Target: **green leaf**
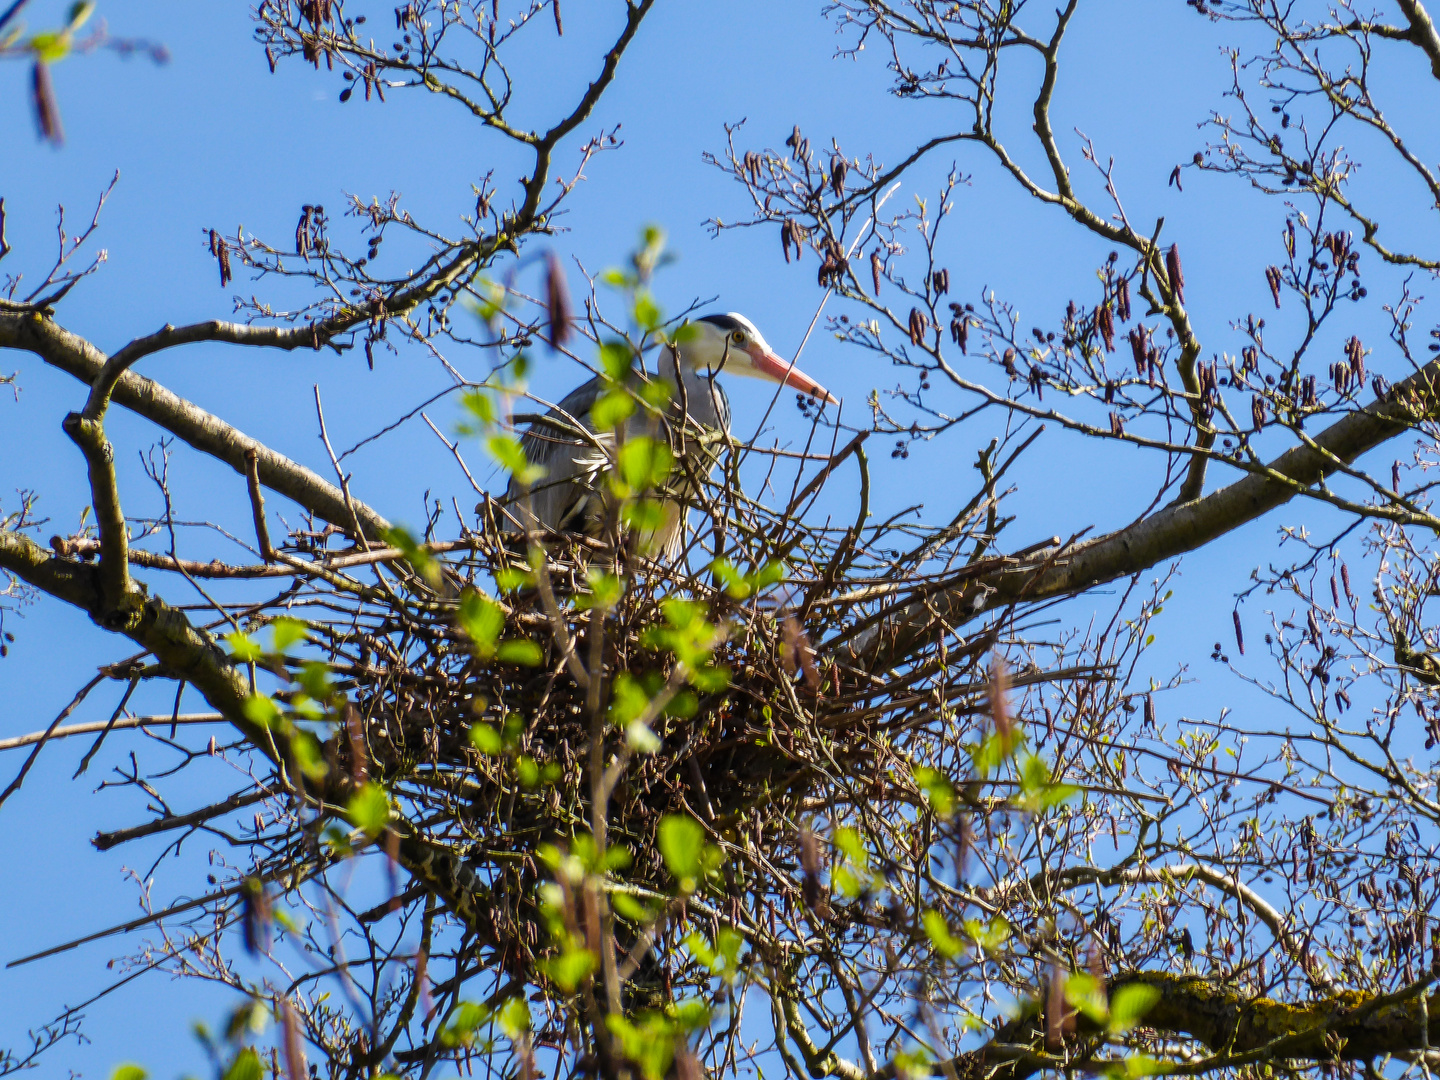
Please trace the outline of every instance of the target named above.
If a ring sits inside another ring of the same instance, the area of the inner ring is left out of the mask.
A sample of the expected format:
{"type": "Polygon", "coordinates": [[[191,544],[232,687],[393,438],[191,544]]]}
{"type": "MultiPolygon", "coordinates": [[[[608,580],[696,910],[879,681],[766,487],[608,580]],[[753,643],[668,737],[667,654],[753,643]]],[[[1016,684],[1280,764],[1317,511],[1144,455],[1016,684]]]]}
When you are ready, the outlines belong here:
{"type": "Polygon", "coordinates": [[[956,794],[954,786],[945,774],[931,767],[921,766],[912,770],[915,780],[936,815],[943,819],[947,819],[952,815],[956,802],[956,794]]]}
{"type": "Polygon", "coordinates": [[[679,1031],[686,1032],[698,1030],[708,1026],[712,1018],[712,1011],[706,1003],[698,999],[692,998],[677,1002],[669,1007],[670,1018],[679,1031]]]}
{"type": "Polygon", "coordinates": [[[626,728],[647,709],[651,698],[639,682],[629,672],[621,672],[616,677],[612,687],[612,699],[609,711],[611,720],[619,727],[626,728]]]}
{"type": "Polygon", "coordinates": [[[617,428],[635,412],[635,400],[623,389],[617,387],[608,391],[600,396],[592,407],[590,417],[591,422],[597,430],[604,432],[611,431],[617,428]]]}
{"type": "Polygon", "coordinates": [[[388,797],[384,788],[374,781],[368,781],[352,796],[347,805],[347,819],[355,826],[372,838],[379,835],[387,826],[390,816],[390,806],[388,797]]]}
{"type": "Polygon", "coordinates": [[[610,1031],[619,1041],[627,1058],[640,1066],[642,1076],[647,1080],[661,1080],[670,1070],[674,1055],[674,1039],[670,1032],[658,1027],[652,1020],[643,1025],[632,1024],[622,1015],[612,1013],[606,1016],[606,1024],[610,1031]]]}
{"type": "Polygon", "coordinates": [[[587,571],[587,581],[591,590],[589,595],[580,595],[575,598],[575,605],[578,610],[587,610],[591,609],[610,610],[618,604],[623,592],[623,585],[616,575],[598,570],[590,567],[587,571]]]}
{"type": "Polygon", "coordinates": [[[611,383],[623,384],[634,367],[635,354],[629,343],[621,340],[609,340],[600,346],[600,365],[605,376],[611,383]]]}
{"type": "Polygon", "coordinates": [[[977,745],[971,745],[967,747],[980,778],[987,778],[1003,764],[1012,758],[1023,744],[1023,735],[1012,731],[1008,736],[993,731],[977,745]]]}
{"type": "Polygon", "coordinates": [[[868,851],[862,838],[858,831],[849,827],[841,827],[835,831],[833,844],[848,858],[859,867],[868,867],[868,851]]]}
{"type": "Polygon", "coordinates": [[[698,623],[703,623],[707,608],[702,602],[671,597],[663,600],[661,604],[662,612],[666,620],[674,629],[682,631],[695,628],[698,623]]]}
{"type": "Polygon", "coordinates": [[[493,400],[488,394],[478,390],[466,391],[462,398],[462,406],[481,424],[485,426],[493,425],[498,420],[498,414],[493,400]]]}
{"type": "Polygon", "coordinates": [[[539,966],[541,971],[567,993],[571,993],[598,967],[598,961],[591,951],[582,947],[572,947],[566,949],[560,956],[541,960],[539,966]]]}
{"type": "Polygon", "coordinates": [[[775,561],[764,564],[754,575],[754,582],[757,593],[770,586],[784,581],[788,571],[786,564],[782,561],[775,561]]]}
{"type": "Polygon", "coordinates": [[[520,441],[511,436],[502,434],[495,434],[486,438],[485,445],[493,457],[522,484],[531,484],[545,476],[544,467],[529,464],[520,441]]]}
{"type": "Polygon", "coordinates": [[[249,662],[257,660],[263,657],[264,653],[260,646],[245,633],[237,631],[222,639],[230,646],[232,658],[238,662],[249,662]]]}
{"type": "Polygon", "coordinates": [[[295,677],[295,681],[314,700],[320,702],[328,701],[335,692],[329,665],[322,661],[312,660],[304,663],[295,677]]]}
{"type": "Polygon", "coordinates": [[[504,746],[501,734],[490,724],[482,722],[477,722],[469,729],[469,739],[472,745],[482,753],[489,755],[497,755],[503,752],[504,746]]]}
{"type": "Polygon", "coordinates": [[[717,966],[717,955],[710,945],[709,940],[701,931],[693,931],[682,940],[691,953],[700,963],[713,971],[717,966]]]}
{"type": "Polygon", "coordinates": [[[307,631],[307,624],[299,620],[286,616],[282,616],[271,623],[273,652],[284,654],[295,644],[305,639],[307,631]]]}
{"type": "Polygon", "coordinates": [[[537,579],[532,572],[515,567],[505,567],[496,571],[494,577],[498,589],[504,592],[515,592],[523,588],[533,587],[537,579]]]}
{"type": "Polygon", "coordinates": [[[60,61],[67,56],[71,46],[69,35],[63,32],[51,32],[36,33],[27,43],[40,63],[50,64],[60,61]]]}
{"type": "Polygon", "coordinates": [[[496,653],[497,659],[503,662],[526,666],[539,666],[544,658],[543,650],[539,644],[529,639],[511,639],[501,643],[496,653]]]}
{"type": "Polygon", "coordinates": [[[297,693],[293,698],[290,705],[290,717],[295,720],[319,721],[324,719],[326,714],[324,708],[305,693],[297,693]]]}
{"type": "Polygon", "coordinates": [[[645,436],[637,436],[626,441],[617,454],[617,462],[620,474],[629,488],[640,491],[661,486],[668,478],[674,466],[674,457],[668,443],[645,436]]]}
{"type": "Polygon", "coordinates": [[[636,324],[648,333],[654,331],[663,321],[663,316],[658,305],[648,291],[640,291],[635,297],[632,314],[636,324]]]}
{"type": "Polygon", "coordinates": [[[71,6],[67,19],[68,24],[67,29],[72,32],[78,30],[92,15],[96,6],[93,0],[76,0],[71,6]]]}
{"type": "Polygon", "coordinates": [[[319,740],[308,731],[298,729],[293,732],[290,742],[291,751],[300,770],[306,777],[313,780],[322,778],[329,772],[319,740]]]}
{"type": "Polygon", "coordinates": [[[322,838],[329,849],[337,858],[348,858],[353,852],[347,833],[334,824],[324,830],[322,838]]]}
{"type": "Polygon", "coordinates": [[[138,1064],[126,1063],[117,1066],[112,1072],[110,1080],[147,1080],[149,1073],[138,1064]]]}
{"type": "Polygon", "coordinates": [[[707,693],[715,693],[722,690],[730,684],[731,673],[727,666],[694,666],[689,673],[689,681],[697,689],[707,693]]]}
{"type": "Polygon", "coordinates": [[[1138,1080],[1145,1077],[1170,1074],[1174,1067],[1169,1063],[1156,1060],[1144,1054],[1138,1054],[1106,1063],[1100,1070],[1101,1074],[1119,1080],[1138,1080]]]}
{"type": "Polygon", "coordinates": [[[514,748],[525,728],[524,718],[518,713],[511,712],[504,715],[502,732],[507,748],[514,748]]]}
{"type": "Polygon", "coordinates": [[[671,814],[663,817],[658,832],[659,846],[667,867],[680,884],[682,891],[689,892],[694,890],[702,870],[705,844],[703,827],[691,817],[671,814]]]}
{"type": "MultiPolygon", "coordinates": [[[[257,998],[250,997],[233,1010],[226,1025],[226,1038],[232,1041],[237,1040],[248,1031],[259,1035],[264,1029],[269,1016],[269,1010],[264,1002],[257,998]]],[[[276,916],[281,912],[273,912],[276,916]]]]}
{"type": "Polygon", "coordinates": [[[385,531],[382,536],[388,544],[397,549],[417,573],[431,586],[438,585],[441,577],[440,566],[429,550],[419,544],[409,532],[402,527],[396,526],[385,531]]]}
{"type": "Polygon", "coordinates": [[[638,720],[628,725],[626,729],[626,741],[628,746],[636,752],[645,755],[649,755],[658,751],[662,745],[662,741],[649,725],[638,720]]]}
{"type": "Polygon", "coordinates": [[[262,1080],[263,1068],[257,1052],[251,1047],[246,1047],[238,1051],[234,1060],[226,1070],[224,1074],[224,1080],[262,1080]]]}
{"type": "Polygon", "coordinates": [[[1094,1023],[1103,1025],[1108,1019],[1109,1009],[1103,982],[1093,974],[1081,971],[1070,974],[1066,979],[1064,993],[1067,1002],[1094,1023]]]}
{"type": "Polygon", "coordinates": [[[710,565],[710,569],[721,585],[733,599],[745,599],[749,594],[749,584],[744,573],[727,560],[723,559],[717,559],[710,565]]]}
{"type": "MultiPolygon", "coordinates": [[[[696,695],[688,691],[679,691],[663,709],[662,713],[665,717],[687,719],[692,717],[696,714],[699,704],[696,695]]],[[[717,668],[710,671],[719,672],[723,670],[717,668]]],[[[728,679],[728,669],[725,669],[725,673],[728,679]]]]}
{"type": "Polygon", "coordinates": [[[492,1012],[482,1004],[463,1001],[458,1003],[440,1032],[440,1041],[443,1046],[450,1048],[470,1045],[478,1028],[490,1020],[492,1012]]]}
{"type": "Polygon", "coordinates": [[[922,1080],[933,1075],[940,1070],[934,1069],[934,1059],[924,1046],[916,1046],[910,1049],[903,1049],[896,1053],[893,1059],[894,1076],[906,1080],[922,1080]]]}
{"type": "Polygon", "coordinates": [[[655,410],[664,410],[675,400],[678,391],[675,384],[669,379],[659,376],[653,376],[639,387],[639,397],[655,410]]]}
{"type": "Polygon", "coordinates": [[[1134,1028],[1160,999],[1162,993],[1157,987],[1143,983],[1130,983],[1116,989],[1110,996],[1110,1014],[1109,1031],[1116,1033],[1124,1033],[1134,1028]]]}
{"type": "Polygon", "coordinates": [[[977,919],[966,919],[963,924],[964,932],[985,955],[993,955],[1011,935],[1011,926],[1002,916],[996,915],[984,923],[977,919]]]}
{"type": "Polygon", "coordinates": [[[784,580],[788,568],[783,561],[768,562],[751,571],[743,571],[724,560],[718,560],[710,567],[730,596],[735,599],[744,599],[768,587],[784,580]]]}
{"type": "Polygon", "coordinates": [[[964,950],[964,943],[952,934],[943,916],[933,909],[927,909],[922,916],[922,925],[934,949],[948,959],[956,959],[964,950]]]}
{"type": "Polygon", "coordinates": [[[600,275],[600,280],[605,284],[615,288],[627,288],[632,284],[631,277],[618,268],[611,267],[604,270],[600,275]]]}
{"type": "Polygon", "coordinates": [[[497,1014],[497,1020],[501,1029],[508,1038],[515,1040],[531,1028],[531,1016],[528,1005],[523,997],[517,996],[511,998],[502,1005],[497,1014]]]}
{"type": "Polygon", "coordinates": [[[853,898],[859,896],[864,890],[864,881],[848,867],[842,866],[835,869],[832,875],[832,885],[835,891],[847,898],[853,898]]]}
{"type": "Polygon", "coordinates": [[[670,512],[664,504],[657,500],[648,497],[624,504],[621,515],[623,522],[637,532],[644,534],[654,534],[665,525],[670,512]]]}
{"type": "Polygon", "coordinates": [[[247,719],[258,726],[268,729],[277,724],[283,719],[281,712],[277,704],[268,696],[261,694],[252,694],[244,703],[242,710],[247,719]]]}
{"type": "MultiPolygon", "coordinates": [[[[744,942],[743,936],[729,927],[721,927],[713,946],[703,933],[695,930],[685,938],[684,942],[694,956],[714,974],[732,982],[738,975],[738,954],[744,942]]],[[[709,1019],[707,1014],[705,1022],[709,1019]]]]}
{"type": "Polygon", "coordinates": [[[1051,768],[1043,758],[1034,754],[1025,754],[1022,758],[1019,772],[1021,781],[1020,796],[1016,803],[1023,809],[1037,813],[1063,803],[1077,794],[1079,790],[1074,785],[1050,782],[1051,768]]]}
{"type": "Polygon", "coordinates": [[[500,634],[504,627],[505,613],[493,600],[478,592],[468,590],[462,594],[457,620],[462,631],[469,637],[476,652],[483,659],[488,659],[495,654],[496,646],[500,634]]]}
{"type": "Polygon", "coordinates": [[[655,912],[630,894],[616,891],[610,895],[611,904],[616,913],[629,922],[647,926],[655,918],[655,912]]]}

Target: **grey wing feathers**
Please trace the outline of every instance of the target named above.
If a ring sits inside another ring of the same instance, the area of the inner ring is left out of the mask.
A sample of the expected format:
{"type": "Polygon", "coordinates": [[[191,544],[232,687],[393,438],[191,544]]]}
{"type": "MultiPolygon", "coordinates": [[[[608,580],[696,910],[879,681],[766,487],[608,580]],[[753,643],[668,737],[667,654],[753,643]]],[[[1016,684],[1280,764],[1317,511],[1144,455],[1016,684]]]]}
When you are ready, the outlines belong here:
{"type": "MultiPolygon", "coordinates": [[[[513,479],[506,490],[510,513],[520,525],[555,533],[571,532],[594,536],[601,533],[608,506],[602,479],[613,451],[614,435],[593,433],[590,416],[593,405],[605,391],[605,381],[597,376],[574,390],[544,416],[533,419],[520,441],[528,462],[545,468],[545,475],[530,488],[528,513],[520,486],[513,479]]],[[[715,381],[689,375],[687,404],[692,418],[704,426],[718,425],[728,431],[730,420],[729,403],[723,389],[715,381]]],[[[679,481],[681,502],[666,499],[664,520],[649,539],[671,559],[677,557],[683,542],[683,500],[691,485],[679,481]]],[[[664,439],[670,422],[655,415],[634,415],[625,425],[627,437],[643,435],[664,439]]]]}
{"type": "MultiPolygon", "coordinates": [[[[594,481],[603,465],[603,456],[592,440],[600,437],[582,435],[574,430],[577,422],[588,430],[590,410],[604,389],[603,381],[597,377],[576,388],[542,418],[530,424],[520,442],[528,462],[545,468],[545,475],[531,487],[530,506],[536,527],[557,532],[569,530],[584,532],[586,519],[601,512],[594,481]]],[[[512,479],[507,489],[507,499],[513,515],[524,524],[530,524],[521,501],[521,487],[512,479]]]]}

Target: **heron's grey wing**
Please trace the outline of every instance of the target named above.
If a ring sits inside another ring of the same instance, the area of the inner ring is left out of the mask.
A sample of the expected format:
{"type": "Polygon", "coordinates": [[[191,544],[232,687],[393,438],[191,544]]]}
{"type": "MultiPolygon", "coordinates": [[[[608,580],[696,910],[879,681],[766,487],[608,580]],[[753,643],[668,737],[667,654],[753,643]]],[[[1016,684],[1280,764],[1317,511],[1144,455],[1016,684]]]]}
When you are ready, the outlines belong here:
{"type": "MultiPolygon", "coordinates": [[[[535,523],[540,528],[558,532],[568,530],[585,531],[583,519],[594,495],[593,477],[598,449],[589,439],[575,431],[576,422],[589,431],[591,408],[604,390],[604,381],[597,376],[573,390],[542,418],[531,423],[520,441],[528,462],[545,468],[545,475],[532,486],[530,503],[535,523]]],[[[522,493],[518,484],[512,479],[507,490],[507,500],[518,518],[524,509],[519,505],[522,493]]]]}

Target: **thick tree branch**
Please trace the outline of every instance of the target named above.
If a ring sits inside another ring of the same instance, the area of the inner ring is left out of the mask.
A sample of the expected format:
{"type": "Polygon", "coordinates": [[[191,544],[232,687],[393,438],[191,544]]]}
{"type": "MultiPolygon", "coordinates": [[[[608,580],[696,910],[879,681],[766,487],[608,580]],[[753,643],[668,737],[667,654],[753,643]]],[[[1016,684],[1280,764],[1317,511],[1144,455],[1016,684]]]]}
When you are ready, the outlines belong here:
{"type": "Polygon", "coordinates": [[[275,793],[261,789],[246,793],[238,793],[220,802],[183,815],[169,815],[146,822],[140,825],[111,832],[97,832],[91,842],[97,850],[104,851],[131,840],[178,828],[202,824],[212,819],[264,800],[270,797],[275,793]]]}
{"type": "MultiPolygon", "coordinates": [[[[245,704],[251,693],[248,680],[210,636],[192,626],[185,614],[155,597],[147,597],[133,622],[117,629],[154,655],[171,676],[190,685],[280,769],[293,759],[283,732],[258,725],[246,716],[245,704]]],[[[100,568],[55,556],[21,533],[0,529],[0,566],[47,594],[82,608],[98,623],[105,611],[100,568]]],[[[412,825],[402,819],[390,823],[399,836],[399,861],[414,877],[447,903],[467,925],[475,926],[487,893],[473,870],[450,850],[427,844],[412,825]]],[[[322,789],[308,794],[337,814],[352,792],[352,780],[341,771],[331,770],[322,789]]]]}
{"type": "Polygon", "coordinates": [[[940,621],[954,626],[982,612],[1023,600],[1032,601],[1078,594],[1095,586],[1145,570],[1166,559],[1192,551],[1282,505],[1432,413],[1440,391],[1440,361],[1435,361],[1392,389],[1385,398],[1340,419],[1305,445],[1296,446],[1273,461],[1264,474],[1252,474],[1201,499],[1172,505],[1124,529],[1064,551],[1046,550],[1037,554],[1028,571],[1023,567],[964,582],[949,590],[906,605],[878,627],[857,639],[855,656],[878,666],[896,663],[940,621]]]}
{"type": "MultiPolygon", "coordinates": [[[[113,400],[164,428],[198,450],[224,461],[244,477],[246,473],[245,451],[255,451],[257,472],[265,485],[327,521],[353,531],[351,513],[340,490],[305,467],[268,448],[218,418],[149,379],[127,370],[117,378],[113,391],[113,400]]],[[[72,375],[92,387],[106,367],[107,357],[90,343],[38,313],[0,313],[0,348],[13,348],[33,352],[48,363],[72,375]]],[[[376,539],[389,529],[389,522],[372,508],[351,499],[367,539],[376,539]]]]}
{"type": "Polygon", "coordinates": [[[105,629],[125,631],[138,620],[143,597],[130,579],[128,555],[128,529],[120,502],[113,460],[113,448],[106,438],[101,420],[71,412],[63,423],[64,430],[80,449],[87,462],[92,504],[100,536],[100,556],[97,577],[100,588],[100,610],[91,614],[105,629]]]}
{"type": "Polygon", "coordinates": [[[1409,24],[1410,32],[1408,39],[1421,48],[1430,59],[1432,72],[1436,78],[1440,80],[1440,34],[1421,0],[1397,0],[1397,3],[1409,24]]]}
{"type": "MultiPolygon", "coordinates": [[[[1259,1062],[1288,1061],[1313,1062],[1343,1060],[1359,1061],[1420,1050],[1440,1039],[1440,994],[1420,995],[1427,983],[1416,984],[1393,994],[1369,996],[1348,990],[1303,1005],[1244,995],[1225,977],[1183,976],[1162,972],[1140,971],[1116,976],[1110,983],[1111,993],[1128,984],[1148,984],[1162,993],[1143,1021],[1143,1027],[1168,1036],[1190,1036],[1211,1051],[1210,1055],[1168,1066],[1167,1073],[1197,1075],[1259,1062]]],[[[1065,1046],[1065,1056],[1046,1052],[1043,1020],[1032,1012],[1002,1026],[987,1046],[933,1067],[932,1075],[961,1080],[1024,1080],[1044,1070],[1096,1062],[1096,1027],[1078,1017],[1078,1036],[1065,1046]]],[[[893,1064],[870,1075],[866,1080],[893,1080],[897,1073],[893,1064]]],[[[817,1072],[812,1067],[811,1076],[849,1076],[839,1069],[817,1072]]]]}

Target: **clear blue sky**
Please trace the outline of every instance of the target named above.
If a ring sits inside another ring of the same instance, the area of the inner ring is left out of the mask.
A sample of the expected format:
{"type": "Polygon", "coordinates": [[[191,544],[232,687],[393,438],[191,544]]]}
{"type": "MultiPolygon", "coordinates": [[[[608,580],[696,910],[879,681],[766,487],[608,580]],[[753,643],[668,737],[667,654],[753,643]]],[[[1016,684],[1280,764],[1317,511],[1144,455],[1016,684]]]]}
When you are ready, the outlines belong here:
{"type": "MultiPolygon", "coordinates": [[[[78,222],[117,168],[122,177],[101,224],[109,264],[59,309],[60,321],[108,351],[161,325],[229,315],[232,289],[221,289],[201,231],[213,227],[280,239],[292,232],[299,205],[400,192],[416,219],[447,223],[474,204],[468,185],[494,166],[503,198],[520,162],[451,107],[420,95],[393,94],[388,104],[337,103],[338,81],[294,63],[272,77],[251,38],[247,3],[100,0],[114,34],[163,40],[174,58],[166,67],[104,53],[65,60],[54,73],[69,142],[60,150],[38,142],[27,108],[28,69],[0,65],[0,178],[14,251],[0,271],[41,271],[52,250],[57,202],[78,222]]],[[[661,1],[585,134],[621,123],[625,146],[592,161],[554,248],[595,270],[620,260],[645,222],[664,225],[681,260],[661,280],[662,301],[672,310],[700,296],[749,315],[783,354],[794,350],[818,303],[813,257],[796,269],[781,262],[774,230],[707,236],[704,219],[742,215],[739,189],[699,160],[723,145],[723,123],[746,118],[750,145],[779,146],[797,121],[811,139],[891,162],[946,120],[940,107],[919,108],[888,97],[879,48],[853,62],[831,58],[838,40],[813,3],[661,1]]],[[[1228,321],[1256,308],[1264,264],[1274,260],[1281,217],[1228,180],[1188,175],[1184,194],[1164,185],[1170,169],[1203,145],[1197,125],[1220,100],[1229,72],[1219,47],[1235,35],[1200,20],[1179,0],[1098,0],[1081,5],[1057,97],[1055,125],[1084,190],[1096,191],[1078,154],[1077,127],[1117,160],[1117,176],[1137,220],[1163,215],[1186,260],[1187,291],[1206,351],[1239,350],[1228,321]]],[[[82,780],[69,781],[86,740],[52,749],[0,816],[0,961],[124,920],[136,913],[136,889],[124,869],[145,870],[159,848],[135,846],[97,855],[88,837],[147,816],[139,798],[94,790],[132,748],[153,763],[164,755],[135,733],[114,736],[82,780]]],[[[348,445],[446,383],[437,366],[412,352],[382,356],[371,374],[360,357],[200,347],[146,359],[142,371],[325,475],[329,470],[315,432],[311,384],[320,385],[336,443],[348,445]]],[[[1020,306],[1023,320],[1054,323],[1070,296],[1093,302],[1102,248],[1059,214],[1028,201],[977,152],[958,152],[974,184],[959,191],[946,252],[954,293],[972,298],[986,285],[1020,306]]],[[[82,463],[59,423],[82,400],[80,386],[31,357],[0,353],[0,374],[20,369],[18,404],[0,391],[0,506],[11,507],[18,489],[36,490],[54,531],[71,532],[86,498],[82,463]]],[[[1149,501],[1159,463],[1126,450],[1096,454],[1052,436],[1022,469],[1011,547],[1083,527],[1114,528],[1149,501]]],[[[151,978],[90,1008],[85,1030],[95,1044],[57,1051],[42,1068],[102,1076],[119,1060],[143,1061],[160,1078],[203,1067],[187,1028],[193,1019],[218,1020],[227,996],[151,978]]],[[[1190,661],[1203,682],[1166,705],[1212,716],[1237,697],[1236,684],[1203,662],[1213,640],[1229,640],[1229,606],[1283,518],[1275,515],[1186,562],[1179,589],[1185,617],[1161,621],[1162,648],[1148,660],[1158,674],[1190,661]]],[[[127,652],[76,612],[43,601],[12,626],[20,638],[0,666],[0,738],[44,727],[95,667],[127,652]]],[[[118,978],[105,962],[139,940],[104,942],[0,974],[0,1046],[118,978]]],[[[463,479],[421,423],[356,462],[356,492],[395,521],[421,520],[420,490],[461,493],[463,479]]],[[[877,514],[914,501],[945,521],[972,490],[970,463],[989,432],[978,428],[914,450],[898,464],[877,447],[877,514]]],[[[569,1],[560,58],[520,66],[536,122],[557,116],[614,29],[607,3],[569,1]]],[[[182,515],[245,527],[243,484],[229,469],[181,452],[172,470],[182,515]]],[[[872,388],[894,386],[897,374],[819,334],[806,349],[804,368],[857,409],[872,388]]],[[[110,422],[129,513],[159,509],[138,462],[160,432],[119,411],[110,422]]],[[[206,847],[195,842],[156,876],[160,901],[201,885],[206,847]]],[[[202,805],[226,780],[187,775],[169,794],[178,810],[202,805]]],[[[750,431],[769,397],[760,385],[733,390],[738,430],[750,431]]],[[[552,362],[537,374],[536,389],[552,398],[580,376],[552,362]]],[[[898,197],[929,196],[951,156],[915,174],[898,197]]],[[[1023,97],[1009,125],[1023,161],[1034,163],[1023,97]]],[[[72,719],[104,719],[117,698],[107,689],[72,719]]],[[[67,3],[33,0],[32,22],[58,21],[67,3]]],[[[383,33],[394,3],[360,4],[383,33]]],[[[1381,338],[1378,303],[1366,314],[1367,341],[1381,338]]],[[[772,424],[780,437],[800,419],[782,407],[772,424]]],[[[483,372],[483,357],[454,357],[463,372],[483,372]]],[[[0,781],[21,764],[14,752],[0,760],[0,781]]],[[[457,418],[444,406],[431,415],[445,428],[457,418]]],[[[568,170],[578,138],[557,159],[568,170]]]]}

